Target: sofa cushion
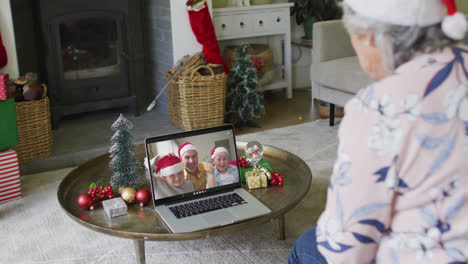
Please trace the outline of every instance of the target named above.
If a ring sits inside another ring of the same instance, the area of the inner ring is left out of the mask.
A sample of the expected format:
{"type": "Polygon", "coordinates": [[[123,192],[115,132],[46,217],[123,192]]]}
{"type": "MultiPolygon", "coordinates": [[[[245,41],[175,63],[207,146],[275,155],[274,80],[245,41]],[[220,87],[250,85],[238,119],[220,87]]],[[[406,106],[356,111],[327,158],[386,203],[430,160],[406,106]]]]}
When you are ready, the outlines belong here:
{"type": "Polygon", "coordinates": [[[361,89],[373,82],[373,80],[362,70],[357,57],[353,56],[317,63],[311,65],[311,80],[323,86],[354,94],[356,94],[361,89]]]}

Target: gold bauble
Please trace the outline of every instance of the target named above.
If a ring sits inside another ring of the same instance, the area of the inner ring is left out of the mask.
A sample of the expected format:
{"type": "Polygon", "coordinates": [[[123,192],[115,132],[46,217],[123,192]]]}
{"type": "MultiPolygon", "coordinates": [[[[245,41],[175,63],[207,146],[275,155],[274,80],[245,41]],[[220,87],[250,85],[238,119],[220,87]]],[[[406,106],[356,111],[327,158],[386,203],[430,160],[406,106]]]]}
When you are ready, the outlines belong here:
{"type": "Polygon", "coordinates": [[[128,204],[132,203],[135,199],[136,195],[136,190],[133,188],[123,188],[121,192],[121,197],[124,202],[128,204]]]}

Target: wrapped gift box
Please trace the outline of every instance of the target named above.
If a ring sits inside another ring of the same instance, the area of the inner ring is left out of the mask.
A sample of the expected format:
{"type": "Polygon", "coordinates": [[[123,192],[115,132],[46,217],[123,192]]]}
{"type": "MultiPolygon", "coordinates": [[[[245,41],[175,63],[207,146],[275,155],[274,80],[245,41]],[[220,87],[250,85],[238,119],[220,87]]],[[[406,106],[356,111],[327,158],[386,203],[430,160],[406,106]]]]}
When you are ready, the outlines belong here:
{"type": "Polygon", "coordinates": [[[110,217],[114,217],[127,214],[127,206],[125,202],[119,197],[111,199],[105,200],[102,202],[103,208],[106,214],[110,217]]]}
{"type": "Polygon", "coordinates": [[[250,171],[246,173],[246,181],[249,188],[250,189],[263,188],[268,186],[267,176],[262,172],[258,173],[256,172],[250,171]]]}
{"type": "Polygon", "coordinates": [[[7,99],[8,98],[9,90],[9,75],[7,74],[0,74],[0,101],[3,101],[7,99]]]}
{"type": "MultiPolygon", "coordinates": [[[[244,183],[246,183],[246,179],[245,174],[248,172],[253,170],[253,167],[249,166],[248,168],[238,167],[240,168],[241,180],[244,183]]],[[[263,160],[260,161],[258,165],[265,168],[269,170],[269,171],[273,169],[272,168],[268,162],[269,161],[263,160]]]]}
{"type": "Polygon", "coordinates": [[[15,199],[22,197],[21,188],[19,168],[19,165],[16,151],[12,150],[8,150],[6,151],[0,152],[0,203],[2,203],[15,199]]]}
{"type": "Polygon", "coordinates": [[[11,98],[4,101],[0,101],[0,151],[4,151],[18,145],[18,140],[17,127],[16,116],[15,99],[11,98]]]}

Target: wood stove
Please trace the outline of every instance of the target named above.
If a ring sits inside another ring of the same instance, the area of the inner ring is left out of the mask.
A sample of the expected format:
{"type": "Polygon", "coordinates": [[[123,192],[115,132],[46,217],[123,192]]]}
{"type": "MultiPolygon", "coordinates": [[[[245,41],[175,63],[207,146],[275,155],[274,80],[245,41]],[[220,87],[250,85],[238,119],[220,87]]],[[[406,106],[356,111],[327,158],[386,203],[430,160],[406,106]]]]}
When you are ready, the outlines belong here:
{"type": "Polygon", "coordinates": [[[141,1],[123,0],[39,0],[39,17],[45,50],[44,54],[51,105],[52,123],[53,127],[57,127],[59,121],[63,116],[73,114],[126,106],[130,107],[134,113],[138,116],[137,92],[142,90],[137,89],[144,76],[141,37],[141,30],[136,30],[141,23],[139,16],[141,9],[141,1]]]}

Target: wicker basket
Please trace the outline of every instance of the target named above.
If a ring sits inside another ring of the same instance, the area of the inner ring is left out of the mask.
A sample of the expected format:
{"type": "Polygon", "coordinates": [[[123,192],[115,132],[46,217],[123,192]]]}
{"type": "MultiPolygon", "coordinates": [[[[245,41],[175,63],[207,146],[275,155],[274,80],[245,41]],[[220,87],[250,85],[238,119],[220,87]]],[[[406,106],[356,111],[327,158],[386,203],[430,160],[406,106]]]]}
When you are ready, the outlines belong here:
{"type": "Polygon", "coordinates": [[[184,130],[191,130],[220,125],[224,124],[226,87],[226,80],[227,76],[224,72],[219,74],[214,74],[212,69],[207,66],[203,65],[194,69],[190,75],[182,75],[169,84],[167,92],[169,109],[169,120],[177,127],[184,130]],[[211,74],[206,76],[201,76],[197,71],[202,68],[208,69],[211,74]]]}
{"type": "Polygon", "coordinates": [[[50,109],[49,100],[47,96],[47,88],[45,84],[42,84],[44,89],[43,98],[39,100],[31,101],[24,101],[15,103],[16,109],[16,116],[18,136],[18,145],[13,148],[17,153],[18,155],[19,162],[22,163],[44,158],[52,154],[52,136],[50,118],[50,109]]]}

